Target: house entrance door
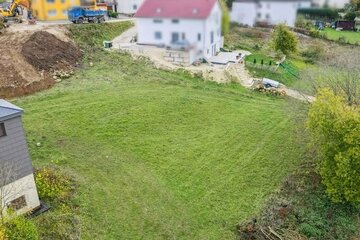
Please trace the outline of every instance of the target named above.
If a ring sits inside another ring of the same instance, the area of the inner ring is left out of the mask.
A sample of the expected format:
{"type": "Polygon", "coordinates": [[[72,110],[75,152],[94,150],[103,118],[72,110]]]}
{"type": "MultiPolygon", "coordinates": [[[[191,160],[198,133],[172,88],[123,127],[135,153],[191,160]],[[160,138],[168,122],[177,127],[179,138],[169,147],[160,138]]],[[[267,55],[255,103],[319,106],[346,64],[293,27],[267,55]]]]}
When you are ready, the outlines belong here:
{"type": "Polygon", "coordinates": [[[173,32],[171,38],[171,43],[174,43],[179,41],[179,33],[177,33],[173,32]]]}

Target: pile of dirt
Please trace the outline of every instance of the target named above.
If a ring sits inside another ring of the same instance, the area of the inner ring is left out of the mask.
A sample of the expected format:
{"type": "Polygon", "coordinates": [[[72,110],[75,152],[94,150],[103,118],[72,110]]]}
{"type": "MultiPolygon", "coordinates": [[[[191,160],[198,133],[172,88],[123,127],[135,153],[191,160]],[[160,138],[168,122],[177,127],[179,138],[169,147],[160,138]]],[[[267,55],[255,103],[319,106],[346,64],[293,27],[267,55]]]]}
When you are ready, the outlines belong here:
{"type": "Polygon", "coordinates": [[[62,41],[53,35],[45,31],[39,31],[32,34],[22,47],[21,53],[27,61],[29,63],[37,69],[41,71],[42,70],[48,71],[61,70],[65,67],[71,69],[78,65],[82,55],[80,51],[73,43],[67,42],[62,41]]]}
{"type": "Polygon", "coordinates": [[[64,37],[62,30],[55,29],[51,29],[52,33],[45,31],[36,31],[30,32],[26,31],[20,32],[7,32],[0,35],[0,67],[1,71],[0,78],[0,98],[10,98],[30,94],[41,90],[50,88],[59,80],[58,76],[60,71],[63,75],[68,76],[77,67],[81,60],[82,55],[80,49],[69,39],[64,37]],[[58,30],[60,34],[56,34],[58,30]]]}

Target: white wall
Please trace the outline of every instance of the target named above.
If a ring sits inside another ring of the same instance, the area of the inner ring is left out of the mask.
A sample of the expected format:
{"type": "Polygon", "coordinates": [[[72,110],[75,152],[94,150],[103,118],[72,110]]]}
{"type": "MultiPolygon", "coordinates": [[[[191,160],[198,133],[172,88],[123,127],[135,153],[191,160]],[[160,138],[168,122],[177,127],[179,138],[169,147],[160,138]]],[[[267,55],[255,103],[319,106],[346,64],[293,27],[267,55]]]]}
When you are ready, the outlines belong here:
{"type": "Polygon", "coordinates": [[[127,14],[135,14],[140,7],[144,0],[117,0],[117,12],[127,14]]]}
{"type": "Polygon", "coordinates": [[[307,8],[311,6],[311,2],[309,1],[298,2],[294,1],[277,1],[275,0],[270,2],[268,1],[260,1],[259,3],[239,2],[234,2],[233,7],[231,13],[231,20],[235,22],[252,26],[257,22],[265,22],[272,25],[276,25],[281,23],[285,23],[289,26],[294,26],[296,21],[297,11],[300,8],[307,8]]]}
{"type": "Polygon", "coordinates": [[[7,205],[9,203],[13,200],[18,198],[24,195],[26,200],[27,206],[17,211],[17,214],[23,214],[29,212],[34,209],[40,206],[40,202],[38,196],[36,187],[33,174],[24,177],[20,179],[1,188],[1,192],[4,196],[3,202],[3,206],[7,205]]]}
{"type": "Polygon", "coordinates": [[[256,10],[256,4],[252,2],[242,2],[244,3],[238,2],[233,2],[232,9],[230,13],[231,21],[246,25],[253,26],[255,23],[257,11],[256,10]]]}
{"type": "Polygon", "coordinates": [[[217,3],[207,20],[197,19],[178,19],[178,23],[173,22],[174,19],[164,19],[142,18],[137,18],[138,43],[141,44],[156,45],[165,46],[171,43],[172,39],[172,33],[179,33],[180,38],[181,40],[184,33],[185,40],[196,47],[199,57],[210,57],[218,52],[222,46],[221,25],[221,21],[222,15],[219,3],[217,3]],[[157,39],[155,36],[156,31],[161,33],[161,39],[157,39]],[[214,35],[214,42],[211,44],[211,31],[214,35]],[[198,35],[201,36],[199,41],[198,35]],[[160,21],[162,22],[155,22],[160,21]]]}
{"type": "Polygon", "coordinates": [[[328,3],[328,5],[333,8],[343,8],[346,4],[350,2],[350,0],[314,0],[314,4],[315,4],[320,7],[323,7],[324,6],[327,1],[328,3]]]}

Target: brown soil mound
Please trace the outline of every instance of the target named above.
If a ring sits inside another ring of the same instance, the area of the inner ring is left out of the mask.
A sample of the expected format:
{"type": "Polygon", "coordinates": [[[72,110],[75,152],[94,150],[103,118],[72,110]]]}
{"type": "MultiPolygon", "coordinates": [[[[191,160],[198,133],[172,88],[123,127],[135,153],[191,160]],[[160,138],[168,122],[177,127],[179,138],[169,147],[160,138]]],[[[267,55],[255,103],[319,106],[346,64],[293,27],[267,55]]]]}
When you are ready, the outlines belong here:
{"type": "Polygon", "coordinates": [[[37,69],[40,70],[50,71],[53,70],[63,70],[63,67],[73,68],[77,66],[82,55],[80,51],[76,46],[69,42],[64,42],[60,40],[53,35],[45,31],[39,31],[32,34],[22,47],[22,54],[28,62],[37,69]]]}
{"type": "MultiPolygon", "coordinates": [[[[0,36],[0,98],[10,98],[30,94],[40,90],[47,89],[54,85],[56,82],[53,76],[55,72],[72,72],[77,66],[81,58],[81,51],[70,41],[62,41],[50,33],[44,31],[30,32],[25,31],[21,32],[14,32],[2,34],[0,36]]],[[[58,31],[56,28],[51,30],[58,31]]],[[[61,33],[64,31],[60,29],[61,33]]]]}

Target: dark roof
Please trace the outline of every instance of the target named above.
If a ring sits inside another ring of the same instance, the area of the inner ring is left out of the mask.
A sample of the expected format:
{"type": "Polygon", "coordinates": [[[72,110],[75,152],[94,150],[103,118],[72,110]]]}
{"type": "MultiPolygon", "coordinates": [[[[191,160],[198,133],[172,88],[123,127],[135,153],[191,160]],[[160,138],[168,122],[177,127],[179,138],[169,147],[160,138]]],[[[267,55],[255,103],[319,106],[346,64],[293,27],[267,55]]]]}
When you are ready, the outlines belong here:
{"type": "Polygon", "coordinates": [[[0,99],[0,121],[2,121],[15,117],[22,115],[23,109],[20,108],[2,99],[0,99]]]}
{"type": "Polygon", "coordinates": [[[206,19],[210,14],[215,4],[219,0],[145,0],[145,1],[135,15],[136,18],[169,18],[192,19],[206,19]]]}

